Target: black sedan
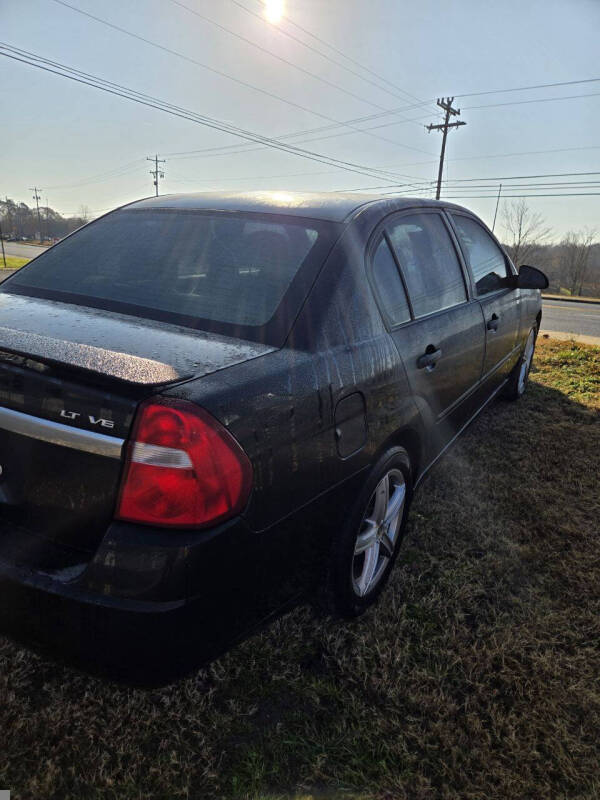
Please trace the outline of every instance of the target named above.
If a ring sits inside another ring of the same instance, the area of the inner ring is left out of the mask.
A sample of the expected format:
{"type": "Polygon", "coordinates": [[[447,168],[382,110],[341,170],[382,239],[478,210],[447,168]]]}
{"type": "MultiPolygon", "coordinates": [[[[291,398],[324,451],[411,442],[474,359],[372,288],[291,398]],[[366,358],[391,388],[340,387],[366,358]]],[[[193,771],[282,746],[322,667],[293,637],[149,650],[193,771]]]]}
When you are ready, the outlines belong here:
{"type": "Polygon", "coordinates": [[[3,282],[0,292],[0,590],[4,619],[60,642],[85,642],[117,662],[127,653],[146,665],[164,654],[173,659],[192,640],[208,655],[309,590],[331,611],[355,617],[377,600],[398,555],[412,493],[431,467],[485,405],[497,395],[516,400],[525,390],[541,316],[540,289],[548,285],[542,273],[528,266],[518,272],[490,230],[471,212],[446,202],[336,194],[165,195],[124,206],[83,227],[3,282]]]}

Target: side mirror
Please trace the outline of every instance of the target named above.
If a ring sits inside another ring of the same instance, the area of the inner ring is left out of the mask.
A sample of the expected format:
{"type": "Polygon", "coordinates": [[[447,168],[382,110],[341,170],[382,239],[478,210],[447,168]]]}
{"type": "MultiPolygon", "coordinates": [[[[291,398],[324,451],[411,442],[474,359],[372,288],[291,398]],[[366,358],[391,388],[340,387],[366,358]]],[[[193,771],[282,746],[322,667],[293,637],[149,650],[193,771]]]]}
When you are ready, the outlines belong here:
{"type": "Polygon", "coordinates": [[[548,279],[542,271],[534,267],[526,265],[521,265],[518,274],[515,279],[513,284],[515,288],[530,289],[546,289],[549,285],[548,279]]]}

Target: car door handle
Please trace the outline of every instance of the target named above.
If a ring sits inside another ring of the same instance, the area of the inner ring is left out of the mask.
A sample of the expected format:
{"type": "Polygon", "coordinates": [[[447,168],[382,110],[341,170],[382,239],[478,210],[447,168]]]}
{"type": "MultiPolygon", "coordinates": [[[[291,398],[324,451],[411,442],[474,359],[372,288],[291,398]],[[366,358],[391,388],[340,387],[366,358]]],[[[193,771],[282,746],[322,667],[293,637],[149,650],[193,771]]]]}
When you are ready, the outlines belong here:
{"type": "Polygon", "coordinates": [[[498,324],[499,316],[494,313],[491,318],[487,323],[487,329],[491,331],[496,331],[498,328],[498,324]]]}
{"type": "Polygon", "coordinates": [[[420,369],[429,368],[433,368],[442,355],[442,349],[436,349],[431,345],[427,348],[426,352],[417,359],[417,367],[420,369]]]}

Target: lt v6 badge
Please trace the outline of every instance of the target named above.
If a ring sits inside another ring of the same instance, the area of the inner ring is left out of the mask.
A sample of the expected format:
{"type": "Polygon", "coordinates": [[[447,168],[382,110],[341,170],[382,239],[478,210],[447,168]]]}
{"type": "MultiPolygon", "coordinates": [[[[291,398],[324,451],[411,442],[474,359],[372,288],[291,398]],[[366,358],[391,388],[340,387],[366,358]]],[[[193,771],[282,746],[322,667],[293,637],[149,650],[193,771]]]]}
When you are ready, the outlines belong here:
{"type": "MultiPolygon", "coordinates": [[[[112,420],[96,417],[93,415],[87,415],[87,418],[90,424],[112,429],[114,427],[114,423],[112,420]]],[[[74,420],[82,416],[80,413],[72,411],[63,410],[60,411],[60,416],[67,419],[74,420]]]]}

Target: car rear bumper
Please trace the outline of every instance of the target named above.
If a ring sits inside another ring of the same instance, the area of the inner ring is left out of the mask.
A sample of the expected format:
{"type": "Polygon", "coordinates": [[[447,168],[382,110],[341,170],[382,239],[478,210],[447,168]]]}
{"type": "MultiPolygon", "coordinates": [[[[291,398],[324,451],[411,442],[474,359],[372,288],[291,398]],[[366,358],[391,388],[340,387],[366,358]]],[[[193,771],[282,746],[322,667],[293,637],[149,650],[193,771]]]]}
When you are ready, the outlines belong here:
{"type": "Polygon", "coordinates": [[[247,562],[251,533],[239,518],[212,531],[197,533],[173,533],[122,523],[112,523],[96,553],[75,564],[73,552],[62,553],[62,566],[52,569],[47,564],[61,564],[60,547],[51,544],[52,554],[44,553],[45,565],[40,567],[40,539],[0,526],[0,626],[17,639],[39,645],[88,667],[107,669],[113,674],[152,680],[156,674],[184,671],[188,662],[197,664],[214,657],[268,613],[266,602],[249,603],[250,582],[240,578],[252,576],[247,562]],[[17,532],[19,548],[11,545],[17,532]],[[32,553],[29,565],[26,553],[32,553]],[[253,617],[250,606],[255,605],[253,617]]]}
{"type": "Polygon", "coordinates": [[[350,505],[364,479],[362,470],[267,530],[254,532],[241,517],[208,531],[171,531],[122,522],[112,522],[94,553],[75,553],[0,520],[0,626],[18,638],[39,643],[57,654],[83,660],[85,666],[109,667],[110,672],[153,682],[153,675],[176,674],[215,657],[316,584],[328,560],[331,532],[338,530],[350,505]]]}
{"type": "Polygon", "coordinates": [[[0,564],[0,593],[1,603],[0,618],[3,630],[25,644],[37,646],[50,651],[51,655],[63,658],[89,669],[107,671],[116,677],[143,679],[144,675],[151,682],[167,668],[166,654],[170,654],[168,667],[173,670],[182,665],[182,640],[183,624],[186,608],[184,604],[135,603],[115,601],[111,604],[100,602],[98,597],[67,591],[59,592],[41,582],[7,568],[5,564],[0,564]]]}

